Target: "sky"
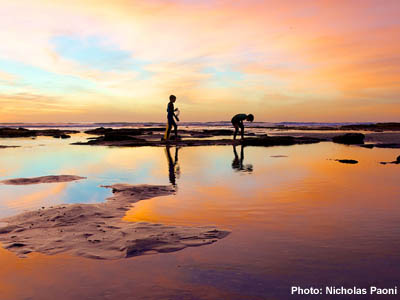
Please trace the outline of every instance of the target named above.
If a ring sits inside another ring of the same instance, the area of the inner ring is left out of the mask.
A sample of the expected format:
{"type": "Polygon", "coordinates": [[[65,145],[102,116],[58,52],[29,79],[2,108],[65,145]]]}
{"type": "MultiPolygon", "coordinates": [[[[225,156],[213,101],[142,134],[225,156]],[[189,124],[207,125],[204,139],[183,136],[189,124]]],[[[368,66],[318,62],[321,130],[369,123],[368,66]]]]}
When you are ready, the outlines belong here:
{"type": "Polygon", "coordinates": [[[67,122],[162,121],[166,119],[166,110],[169,94],[176,94],[181,121],[213,121],[230,120],[235,113],[253,113],[256,121],[276,122],[281,121],[349,122],[370,121],[400,121],[400,0],[233,0],[115,0],[111,1],[95,0],[0,0],[0,122],[67,122]]]}

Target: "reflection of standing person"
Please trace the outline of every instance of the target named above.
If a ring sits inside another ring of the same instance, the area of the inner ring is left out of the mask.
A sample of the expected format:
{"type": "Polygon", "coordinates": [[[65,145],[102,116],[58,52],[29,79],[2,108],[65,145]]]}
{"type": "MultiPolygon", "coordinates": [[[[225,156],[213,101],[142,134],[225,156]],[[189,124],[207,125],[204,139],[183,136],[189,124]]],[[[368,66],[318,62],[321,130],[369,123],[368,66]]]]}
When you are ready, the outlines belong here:
{"type": "Polygon", "coordinates": [[[169,174],[169,180],[171,184],[175,187],[176,187],[176,175],[180,176],[180,169],[178,163],[178,147],[175,148],[175,157],[173,161],[170,151],[170,147],[167,145],[165,149],[166,157],[167,155],[169,174]]]}
{"type": "Polygon", "coordinates": [[[239,128],[241,129],[241,137],[243,140],[244,132],[244,127],[243,122],[244,120],[248,121],[253,122],[254,118],[255,117],[251,114],[248,115],[244,114],[238,114],[234,116],[231,121],[235,129],[234,136],[234,140],[236,140],[236,138],[239,128]]]}
{"type": "Polygon", "coordinates": [[[233,146],[234,158],[232,162],[232,169],[236,171],[247,172],[252,172],[253,170],[253,165],[251,164],[243,165],[244,157],[244,148],[242,144],[241,146],[240,159],[239,157],[236,150],[236,145],[233,146]]]}
{"type": "Polygon", "coordinates": [[[179,121],[179,119],[177,115],[174,113],[178,110],[174,108],[174,103],[176,100],[176,96],[172,95],[171,94],[169,98],[170,100],[169,104],[168,102],[167,111],[167,130],[164,139],[167,140],[170,138],[170,135],[172,127],[174,127],[175,138],[176,140],[178,139],[177,130],[177,125],[174,119],[175,117],[176,121],[179,121]]]}

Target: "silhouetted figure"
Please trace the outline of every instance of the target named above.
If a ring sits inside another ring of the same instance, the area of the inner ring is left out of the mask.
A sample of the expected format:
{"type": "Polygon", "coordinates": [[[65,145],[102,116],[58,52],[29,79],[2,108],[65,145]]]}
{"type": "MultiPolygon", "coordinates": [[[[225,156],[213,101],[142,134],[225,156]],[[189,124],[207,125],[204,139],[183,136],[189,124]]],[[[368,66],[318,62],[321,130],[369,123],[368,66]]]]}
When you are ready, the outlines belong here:
{"type": "Polygon", "coordinates": [[[169,180],[171,184],[175,187],[176,187],[176,178],[177,174],[179,178],[180,172],[180,168],[178,162],[178,147],[175,148],[175,157],[173,161],[170,151],[170,147],[167,145],[165,149],[166,156],[168,161],[169,176],[169,180]]]}
{"type": "Polygon", "coordinates": [[[251,114],[245,115],[247,114],[238,114],[234,116],[231,121],[235,129],[234,136],[234,140],[236,140],[236,138],[239,128],[241,129],[241,137],[243,140],[244,134],[244,127],[243,122],[244,120],[248,121],[253,122],[254,118],[255,117],[251,114]]]}
{"type": "Polygon", "coordinates": [[[178,110],[174,108],[174,104],[176,100],[176,96],[172,95],[170,95],[169,100],[170,100],[167,107],[167,116],[168,126],[165,138],[165,140],[169,140],[172,127],[174,127],[175,139],[178,139],[177,129],[177,125],[174,119],[175,117],[176,121],[179,121],[179,119],[177,115],[174,113],[178,110]]]}
{"type": "Polygon", "coordinates": [[[232,162],[232,169],[239,172],[249,172],[249,173],[253,171],[253,166],[254,165],[250,164],[243,165],[244,157],[244,147],[245,146],[241,145],[241,149],[240,158],[239,157],[236,150],[236,145],[233,146],[234,158],[232,162]]]}

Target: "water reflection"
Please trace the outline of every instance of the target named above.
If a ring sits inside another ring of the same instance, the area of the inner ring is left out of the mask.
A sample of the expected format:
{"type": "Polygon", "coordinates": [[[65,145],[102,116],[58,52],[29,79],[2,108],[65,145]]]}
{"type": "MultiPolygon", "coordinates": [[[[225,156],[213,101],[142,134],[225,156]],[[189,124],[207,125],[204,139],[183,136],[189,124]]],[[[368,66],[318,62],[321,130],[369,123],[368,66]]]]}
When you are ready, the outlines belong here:
{"type": "Polygon", "coordinates": [[[178,163],[178,152],[180,147],[175,147],[175,153],[174,160],[171,155],[170,147],[168,144],[165,149],[165,152],[168,163],[169,178],[169,182],[175,187],[177,186],[176,182],[176,178],[180,176],[180,167],[178,163]]]}
{"type": "Polygon", "coordinates": [[[244,148],[242,144],[240,147],[240,157],[238,156],[236,148],[238,146],[234,145],[233,148],[234,158],[232,162],[232,169],[235,171],[240,172],[244,172],[251,173],[253,170],[253,165],[251,164],[243,164],[244,158],[244,148]]]}
{"type": "MultiPolygon", "coordinates": [[[[116,299],[132,298],[133,293],[140,299],[174,299],[178,293],[192,299],[263,299],[267,298],[284,299],[294,298],[288,292],[294,283],[305,286],[313,285],[360,286],[373,284],[392,287],[398,283],[400,258],[399,219],[400,207],[399,164],[380,165],[380,161],[391,161],[399,155],[397,149],[368,149],[329,143],[283,147],[246,147],[246,161],[243,149],[224,147],[187,147],[183,149],[159,148],[117,148],[49,145],[34,151],[23,147],[15,149],[2,149],[0,162],[3,178],[36,176],[52,173],[62,174],[71,173],[88,177],[87,181],[75,184],[69,183],[65,191],[46,202],[37,203],[37,207],[77,201],[86,201],[100,184],[122,183],[179,184],[179,194],[137,202],[124,218],[125,221],[143,221],[172,225],[213,225],[232,230],[231,236],[212,245],[166,254],[144,256],[134,259],[108,262],[78,258],[65,255],[48,256],[34,253],[24,260],[16,258],[11,252],[0,248],[1,279],[0,288],[1,299],[26,299],[34,295],[38,299],[104,298],[106,294],[116,299]],[[361,161],[356,168],[326,160],[338,157],[351,157],[361,161]],[[250,176],[242,176],[249,156],[252,163],[257,164],[257,170],[250,176]],[[185,170],[181,173],[179,165],[185,170]]],[[[0,204],[8,199],[10,204],[24,194],[22,188],[0,186],[0,204]]],[[[6,206],[0,206],[1,214],[6,212],[6,206]]],[[[98,199],[108,197],[99,194],[98,199]]],[[[97,188],[100,193],[105,189],[97,188]]]]}

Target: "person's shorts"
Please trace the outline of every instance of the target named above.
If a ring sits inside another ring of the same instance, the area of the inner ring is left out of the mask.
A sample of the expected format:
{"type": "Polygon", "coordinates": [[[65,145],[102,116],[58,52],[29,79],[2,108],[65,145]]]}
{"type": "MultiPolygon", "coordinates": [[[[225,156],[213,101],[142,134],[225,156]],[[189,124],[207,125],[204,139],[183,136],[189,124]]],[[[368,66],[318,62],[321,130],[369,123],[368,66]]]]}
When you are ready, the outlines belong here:
{"type": "Polygon", "coordinates": [[[236,122],[232,120],[233,121],[231,121],[233,126],[236,127],[241,127],[244,125],[239,122],[236,122]]]}
{"type": "Polygon", "coordinates": [[[175,120],[174,120],[173,116],[171,117],[167,117],[168,121],[168,124],[176,126],[175,120]]]}

